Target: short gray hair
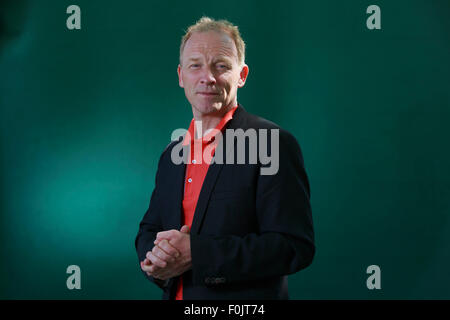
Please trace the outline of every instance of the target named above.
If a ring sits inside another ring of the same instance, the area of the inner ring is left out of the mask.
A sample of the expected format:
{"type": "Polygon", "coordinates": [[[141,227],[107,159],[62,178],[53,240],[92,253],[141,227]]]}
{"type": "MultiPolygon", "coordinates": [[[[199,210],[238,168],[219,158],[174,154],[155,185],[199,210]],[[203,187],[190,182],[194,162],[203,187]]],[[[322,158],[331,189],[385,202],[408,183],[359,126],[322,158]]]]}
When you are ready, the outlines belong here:
{"type": "Polygon", "coordinates": [[[245,63],[245,43],[240,34],[238,27],[234,25],[230,22],[226,20],[215,20],[211,18],[204,16],[193,25],[189,27],[183,36],[181,40],[180,51],[180,65],[183,51],[187,40],[191,37],[194,32],[203,32],[212,31],[223,32],[229,35],[233,40],[235,44],[237,49],[238,61],[241,66],[245,63]]]}

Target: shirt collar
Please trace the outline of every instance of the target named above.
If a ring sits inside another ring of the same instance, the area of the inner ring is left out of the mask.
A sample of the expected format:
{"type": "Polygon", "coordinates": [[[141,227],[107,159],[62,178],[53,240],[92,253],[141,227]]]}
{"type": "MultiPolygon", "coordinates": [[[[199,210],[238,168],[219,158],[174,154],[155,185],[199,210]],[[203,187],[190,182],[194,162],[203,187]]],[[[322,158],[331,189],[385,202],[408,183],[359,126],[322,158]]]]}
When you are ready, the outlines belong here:
{"type": "MultiPolygon", "coordinates": [[[[221,120],[218,125],[214,128],[216,130],[211,130],[208,134],[204,135],[202,139],[195,139],[196,140],[202,140],[202,143],[207,143],[211,142],[218,132],[218,131],[222,131],[222,130],[228,122],[229,121],[233,118],[233,115],[236,110],[238,106],[235,106],[226,113],[221,120]]],[[[195,135],[195,124],[194,126],[195,121],[196,120],[192,119],[189,126],[188,130],[189,136],[187,133],[184,137],[182,145],[185,146],[190,144],[188,143],[193,143],[194,141],[195,135]],[[190,137],[190,139],[187,138],[190,137]]]]}

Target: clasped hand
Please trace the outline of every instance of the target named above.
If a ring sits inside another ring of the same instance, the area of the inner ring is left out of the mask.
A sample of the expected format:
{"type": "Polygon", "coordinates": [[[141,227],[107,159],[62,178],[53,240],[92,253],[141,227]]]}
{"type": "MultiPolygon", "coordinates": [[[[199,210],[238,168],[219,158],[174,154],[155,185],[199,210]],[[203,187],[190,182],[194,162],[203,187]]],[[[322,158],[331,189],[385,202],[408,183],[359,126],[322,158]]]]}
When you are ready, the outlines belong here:
{"type": "Polygon", "coordinates": [[[180,275],[190,269],[192,265],[191,261],[191,257],[189,227],[185,225],[179,230],[172,230],[159,232],[155,241],[154,242],[155,245],[152,250],[147,252],[146,257],[141,263],[141,269],[149,276],[159,279],[164,280],[180,275]]]}

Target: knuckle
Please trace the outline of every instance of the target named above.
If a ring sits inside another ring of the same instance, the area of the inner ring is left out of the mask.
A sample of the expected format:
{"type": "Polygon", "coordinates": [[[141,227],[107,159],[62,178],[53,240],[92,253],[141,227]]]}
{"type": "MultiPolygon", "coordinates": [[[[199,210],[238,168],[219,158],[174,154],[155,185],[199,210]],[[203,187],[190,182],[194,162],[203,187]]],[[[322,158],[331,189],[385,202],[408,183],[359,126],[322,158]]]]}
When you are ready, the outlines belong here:
{"type": "Polygon", "coordinates": [[[157,257],[159,261],[163,259],[163,257],[161,253],[159,251],[157,255],[156,253],[156,257],[157,257]]]}
{"type": "Polygon", "coordinates": [[[150,259],[152,263],[157,263],[157,260],[155,255],[151,254],[150,258],[148,259],[150,259]]]}
{"type": "Polygon", "coordinates": [[[167,250],[168,256],[172,257],[172,258],[176,256],[177,252],[178,251],[172,248],[168,248],[167,250]]]}
{"type": "Polygon", "coordinates": [[[160,257],[164,257],[163,258],[167,257],[167,255],[165,251],[165,250],[160,248],[159,251],[159,253],[160,257]]]}
{"type": "Polygon", "coordinates": [[[161,244],[162,251],[163,250],[166,252],[170,252],[170,247],[166,241],[165,243],[161,244]]]}
{"type": "Polygon", "coordinates": [[[167,260],[170,256],[163,251],[161,251],[161,258],[165,260],[167,260]]]}

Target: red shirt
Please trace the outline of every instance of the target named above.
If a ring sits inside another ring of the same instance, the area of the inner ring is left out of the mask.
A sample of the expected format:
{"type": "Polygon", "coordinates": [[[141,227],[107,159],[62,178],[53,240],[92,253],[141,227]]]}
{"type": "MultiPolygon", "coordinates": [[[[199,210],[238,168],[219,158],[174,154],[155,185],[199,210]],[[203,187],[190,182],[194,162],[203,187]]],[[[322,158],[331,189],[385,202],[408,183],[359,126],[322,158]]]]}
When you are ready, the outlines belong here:
{"type": "MultiPolygon", "coordinates": [[[[187,225],[191,229],[193,218],[201,188],[209,167],[210,160],[214,154],[215,148],[219,141],[215,140],[211,143],[213,137],[224,128],[228,121],[232,119],[234,113],[237,108],[237,106],[226,113],[214,130],[213,130],[201,138],[195,139],[194,131],[195,125],[194,118],[191,122],[188,131],[183,140],[183,145],[190,145],[190,160],[186,167],[184,194],[182,205],[183,210],[182,215],[182,225],[187,225]],[[206,152],[204,156],[202,152],[206,152]]],[[[183,294],[182,277],[180,277],[175,298],[177,300],[183,300],[183,294]]]]}

